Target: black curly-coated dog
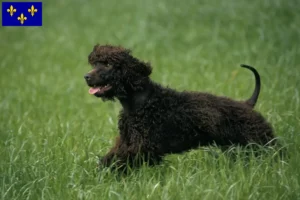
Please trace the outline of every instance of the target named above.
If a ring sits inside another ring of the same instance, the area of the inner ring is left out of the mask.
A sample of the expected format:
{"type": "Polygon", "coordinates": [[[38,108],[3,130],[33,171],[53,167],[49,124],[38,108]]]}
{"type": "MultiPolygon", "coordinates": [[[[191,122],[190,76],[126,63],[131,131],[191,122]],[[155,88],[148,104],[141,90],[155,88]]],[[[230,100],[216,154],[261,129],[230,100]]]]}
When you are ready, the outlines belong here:
{"type": "Polygon", "coordinates": [[[89,93],[106,100],[114,100],[115,98],[119,100],[123,108],[120,113],[118,125],[120,131],[115,145],[100,161],[100,165],[109,166],[113,163],[118,167],[123,166],[126,164],[137,166],[143,161],[147,161],[150,165],[160,162],[163,156],[170,153],[178,153],[202,146],[214,144],[223,148],[233,145],[245,146],[251,143],[262,145],[267,145],[273,141],[274,137],[272,129],[269,123],[257,112],[253,108],[259,95],[260,87],[260,79],[259,75],[255,69],[246,65],[241,66],[249,69],[254,73],[256,80],[256,86],[252,97],[246,101],[237,101],[224,97],[215,96],[211,94],[198,92],[179,92],[169,88],[164,87],[152,81],[149,77],[152,70],[150,64],[139,60],[131,55],[129,50],[121,47],[106,45],[102,46],[96,44],[87,59],[94,69],[84,76],[89,87],[89,93]]]}

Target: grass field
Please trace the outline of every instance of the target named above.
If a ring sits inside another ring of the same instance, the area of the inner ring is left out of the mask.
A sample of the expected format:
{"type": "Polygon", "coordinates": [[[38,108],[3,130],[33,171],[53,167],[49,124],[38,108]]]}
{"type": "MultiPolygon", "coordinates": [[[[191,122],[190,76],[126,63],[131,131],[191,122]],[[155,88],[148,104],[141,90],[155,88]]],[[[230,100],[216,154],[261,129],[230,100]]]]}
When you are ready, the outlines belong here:
{"type": "Polygon", "coordinates": [[[0,27],[0,177],[0,199],[53,199],[57,200],[72,199],[120,199],[137,200],[146,199],[183,200],[252,199],[250,200],[300,199],[300,69],[300,0],[231,0],[221,1],[217,0],[165,1],[159,0],[145,1],[131,0],[125,1],[109,0],[93,1],[73,0],[43,0],[43,27],[0,27]],[[277,136],[286,144],[290,156],[288,160],[274,162],[272,158],[276,152],[262,158],[252,158],[245,162],[241,154],[235,162],[222,154],[217,158],[203,150],[196,150],[180,155],[170,155],[162,165],[151,168],[145,166],[124,176],[119,176],[106,170],[96,172],[97,155],[104,155],[113,143],[113,139],[117,134],[117,117],[120,106],[118,102],[103,102],[89,94],[83,76],[90,68],[87,63],[87,56],[95,43],[107,43],[121,45],[133,50],[133,54],[142,60],[151,61],[153,68],[152,80],[179,90],[190,90],[205,91],[219,95],[224,95],[237,99],[245,99],[250,96],[254,87],[254,79],[252,73],[238,66],[243,63],[255,66],[261,75],[262,81],[262,91],[256,108],[273,124],[277,136]]]}

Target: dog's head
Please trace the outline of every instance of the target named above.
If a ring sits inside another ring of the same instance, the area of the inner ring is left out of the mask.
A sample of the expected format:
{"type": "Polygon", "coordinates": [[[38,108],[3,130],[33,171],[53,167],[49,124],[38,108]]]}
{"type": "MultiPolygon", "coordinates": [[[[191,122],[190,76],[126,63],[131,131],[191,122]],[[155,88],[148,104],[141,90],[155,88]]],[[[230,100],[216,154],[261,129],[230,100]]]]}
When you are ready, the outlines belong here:
{"type": "Polygon", "coordinates": [[[140,61],[132,56],[130,50],[120,47],[108,45],[95,45],[92,52],[89,54],[88,59],[89,64],[94,68],[84,76],[87,83],[90,88],[89,93],[101,98],[105,100],[106,99],[113,100],[115,97],[120,98],[125,98],[137,91],[143,90],[145,86],[149,81],[149,76],[152,70],[150,64],[140,61]]]}

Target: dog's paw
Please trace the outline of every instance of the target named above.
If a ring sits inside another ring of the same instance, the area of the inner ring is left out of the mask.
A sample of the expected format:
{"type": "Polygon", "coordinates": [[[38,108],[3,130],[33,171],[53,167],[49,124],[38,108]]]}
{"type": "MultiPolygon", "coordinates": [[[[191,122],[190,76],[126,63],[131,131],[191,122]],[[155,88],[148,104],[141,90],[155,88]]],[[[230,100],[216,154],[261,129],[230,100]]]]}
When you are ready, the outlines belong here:
{"type": "Polygon", "coordinates": [[[105,156],[103,157],[98,157],[98,163],[97,164],[99,165],[97,166],[102,168],[108,166],[108,160],[105,156]]]}

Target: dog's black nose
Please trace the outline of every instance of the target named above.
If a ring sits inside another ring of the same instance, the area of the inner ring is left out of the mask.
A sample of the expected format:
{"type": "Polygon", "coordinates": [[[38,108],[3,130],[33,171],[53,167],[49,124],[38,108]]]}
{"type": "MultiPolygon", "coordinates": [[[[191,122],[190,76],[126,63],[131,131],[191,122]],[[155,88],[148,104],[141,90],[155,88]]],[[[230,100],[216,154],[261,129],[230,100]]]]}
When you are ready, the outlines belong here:
{"type": "Polygon", "coordinates": [[[84,77],[87,81],[90,80],[91,76],[90,74],[86,74],[85,76],[84,74],[84,77]]]}

